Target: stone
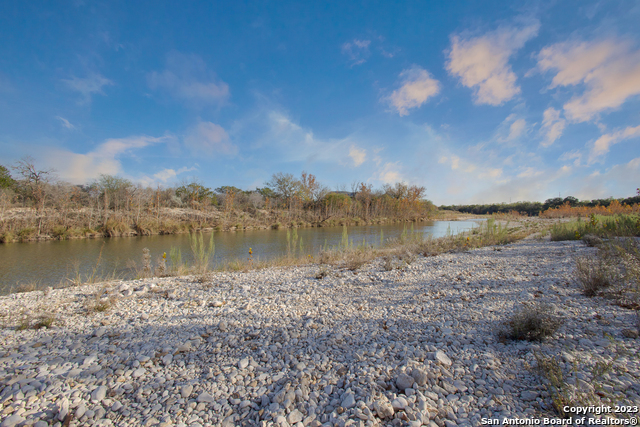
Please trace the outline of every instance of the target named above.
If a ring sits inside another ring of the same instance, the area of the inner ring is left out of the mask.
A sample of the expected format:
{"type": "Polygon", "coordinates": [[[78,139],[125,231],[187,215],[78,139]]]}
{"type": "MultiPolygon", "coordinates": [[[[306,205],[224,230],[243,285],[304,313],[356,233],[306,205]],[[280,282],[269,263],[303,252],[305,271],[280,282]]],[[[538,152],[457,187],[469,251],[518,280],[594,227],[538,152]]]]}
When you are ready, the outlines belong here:
{"type": "Polygon", "coordinates": [[[86,405],[82,402],[81,402],[76,409],[75,414],[75,418],[78,419],[82,417],[84,415],[87,410],[87,409],[86,405]]]}
{"type": "Polygon", "coordinates": [[[396,385],[398,389],[403,391],[408,388],[412,387],[414,382],[414,378],[413,377],[403,373],[396,378],[396,385]]]}
{"type": "Polygon", "coordinates": [[[107,387],[103,385],[98,387],[92,391],[91,396],[92,401],[97,402],[101,402],[106,396],[107,391],[108,391],[107,387]]]}
{"type": "Polygon", "coordinates": [[[199,403],[201,402],[210,403],[214,402],[214,398],[208,393],[206,392],[202,392],[197,398],[197,402],[199,403]]]}
{"type": "Polygon", "coordinates": [[[384,396],[383,399],[377,400],[374,403],[374,408],[379,418],[383,419],[388,418],[392,418],[395,413],[394,409],[389,401],[384,396]]]}
{"type": "Polygon", "coordinates": [[[287,422],[291,425],[295,424],[303,420],[304,416],[303,415],[298,409],[294,409],[287,417],[287,422]]]}
{"type": "Polygon", "coordinates": [[[5,418],[0,427],[13,427],[21,423],[26,420],[18,414],[14,414],[10,416],[6,418],[5,418]]]}
{"type": "Polygon", "coordinates": [[[419,386],[423,386],[427,383],[428,379],[428,375],[423,370],[416,368],[411,371],[411,375],[414,380],[418,385],[419,386]]]}
{"type": "Polygon", "coordinates": [[[146,373],[146,369],[142,367],[141,367],[132,372],[132,377],[134,378],[138,378],[142,376],[146,373]]]}
{"type": "Polygon", "coordinates": [[[188,399],[191,394],[193,390],[193,385],[189,384],[188,384],[181,387],[180,393],[183,399],[188,399]]]}
{"type": "Polygon", "coordinates": [[[638,331],[634,329],[623,329],[621,332],[622,336],[626,338],[635,339],[637,339],[639,335],[638,331]]]}
{"type": "Polygon", "coordinates": [[[444,352],[439,350],[440,351],[436,351],[435,356],[435,360],[441,364],[446,367],[450,367],[452,365],[452,361],[451,360],[444,352]]]}
{"type": "Polygon", "coordinates": [[[238,362],[238,368],[241,370],[243,370],[249,366],[249,360],[248,358],[244,358],[238,362]]]}
{"type": "Polygon", "coordinates": [[[391,402],[391,405],[395,411],[402,410],[404,410],[408,405],[408,403],[406,399],[400,396],[399,396],[391,402]]]}
{"type": "Polygon", "coordinates": [[[355,407],[356,403],[355,396],[351,393],[347,393],[343,398],[341,405],[343,407],[347,409],[349,409],[355,407]]]}
{"type": "Polygon", "coordinates": [[[58,414],[57,416],[58,420],[63,421],[68,414],[69,412],[69,402],[67,398],[65,397],[60,398],[57,403],[58,414]]]}
{"type": "Polygon", "coordinates": [[[525,390],[526,391],[522,391],[520,396],[522,400],[527,401],[533,401],[537,399],[539,395],[538,393],[533,391],[525,390]]]}
{"type": "Polygon", "coordinates": [[[98,328],[94,331],[93,336],[100,338],[101,337],[107,332],[107,328],[103,326],[98,328]]]}

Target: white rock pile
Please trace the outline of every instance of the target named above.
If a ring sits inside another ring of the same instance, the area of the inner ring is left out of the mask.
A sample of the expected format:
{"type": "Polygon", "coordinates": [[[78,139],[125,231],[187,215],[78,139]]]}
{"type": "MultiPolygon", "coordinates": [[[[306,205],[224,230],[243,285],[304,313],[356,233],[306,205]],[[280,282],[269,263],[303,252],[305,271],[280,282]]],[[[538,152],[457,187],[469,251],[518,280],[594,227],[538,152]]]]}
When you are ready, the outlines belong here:
{"type": "Polygon", "coordinates": [[[0,426],[296,426],[477,426],[482,418],[555,417],[550,394],[536,368],[535,354],[557,356],[569,387],[618,403],[640,403],[640,367],[634,311],[615,306],[609,299],[584,297],[573,280],[574,255],[595,251],[578,242],[544,242],[529,240],[506,246],[418,259],[402,270],[385,271],[380,259],[355,272],[333,268],[327,277],[316,279],[317,266],[214,274],[203,284],[194,277],[152,279],[108,284],[105,297],[118,299],[109,310],[88,313],[89,303],[99,297],[104,284],[0,297],[0,399],[0,426]],[[546,302],[565,322],[556,335],[540,343],[500,341],[496,332],[515,309],[536,302],[546,302]],[[36,317],[44,311],[56,312],[50,328],[16,330],[21,316],[36,317]],[[594,366],[610,366],[606,373],[595,372],[594,366]]]}

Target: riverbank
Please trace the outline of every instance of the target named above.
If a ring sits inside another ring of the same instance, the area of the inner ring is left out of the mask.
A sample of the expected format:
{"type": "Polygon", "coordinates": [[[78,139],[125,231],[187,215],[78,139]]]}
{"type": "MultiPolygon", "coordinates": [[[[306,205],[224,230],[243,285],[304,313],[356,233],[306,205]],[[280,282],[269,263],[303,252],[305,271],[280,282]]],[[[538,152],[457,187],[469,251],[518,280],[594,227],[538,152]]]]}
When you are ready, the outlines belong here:
{"type": "Polygon", "coordinates": [[[555,417],[551,396],[535,366],[546,356],[555,357],[568,388],[587,393],[593,404],[636,404],[640,399],[640,368],[637,339],[631,338],[636,313],[612,304],[609,299],[584,297],[575,282],[574,257],[595,252],[580,241],[552,242],[527,239],[516,243],[413,259],[403,269],[386,269],[384,258],[374,259],[353,272],[341,266],[327,266],[321,276],[317,265],[242,272],[216,272],[209,275],[117,282],[1,297],[0,410],[7,424],[62,425],[172,426],[239,425],[349,425],[476,426],[483,419],[555,417]],[[505,341],[498,331],[515,311],[534,303],[546,303],[564,321],[557,333],[543,342],[505,341]],[[18,330],[25,319],[51,327],[18,330]],[[595,374],[604,367],[610,367],[602,376],[595,374]]]}
{"type": "Polygon", "coordinates": [[[232,231],[347,226],[374,225],[400,223],[417,223],[436,220],[463,220],[473,218],[485,218],[482,216],[456,213],[449,211],[434,211],[421,216],[399,217],[378,216],[369,218],[363,218],[351,216],[329,215],[321,216],[314,212],[293,212],[275,210],[253,209],[249,211],[240,211],[200,210],[181,208],[163,208],[152,214],[145,212],[142,216],[131,213],[114,212],[105,217],[103,212],[94,212],[88,209],[78,209],[63,213],[54,209],[45,209],[42,213],[29,208],[13,208],[2,212],[0,219],[0,243],[116,237],[128,237],[217,231],[232,231]]]}

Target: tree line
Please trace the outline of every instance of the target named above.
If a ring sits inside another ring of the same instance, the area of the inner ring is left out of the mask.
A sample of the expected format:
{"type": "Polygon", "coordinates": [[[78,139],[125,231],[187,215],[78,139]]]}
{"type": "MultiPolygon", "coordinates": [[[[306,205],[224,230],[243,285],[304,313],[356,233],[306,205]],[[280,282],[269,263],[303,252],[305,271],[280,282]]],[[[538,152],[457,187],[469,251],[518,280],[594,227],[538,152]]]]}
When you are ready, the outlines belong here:
{"type": "Polygon", "coordinates": [[[231,185],[210,188],[195,178],[170,187],[146,186],[118,176],[102,175],[90,183],[75,185],[58,180],[53,170],[36,168],[34,159],[27,157],[8,167],[0,165],[0,241],[25,240],[44,235],[57,238],[78,237],[89,234],[116,235],[171,233],[200,228],[230,229],[326,225],[375,222],[390,220],[415,220],[429,217],[437,208],[426,199],[424,187],[398,183],[375,189],[369,183],[353,182],[349,192],[344,186],[333,191],[318,181],[314,175],[304,172],[298,177],[288,173],[277,172],[260,188],[246,191],[231,185]],[[15,208],[27,208],[22,215],[17,214],[15,208]]]}
{"type": "Polygon", "coordinates": [[[640,192],[632,197],[615,199],[611,197],[606,199],[580,200],[572,196],[551,198],[541,202],[522,202],[494,204],[451,205],[444,205],[439,207],[440,209],[480,215],[487,214],[504,213],[504,214],[516,212],[522,215],[533,216],[538,216],[542,213],[550,209],[557,209],[561,207],[602,207],[607,208],[614,202],[621,205],[627,205],[631,206],[640,203],[640,192]]]}

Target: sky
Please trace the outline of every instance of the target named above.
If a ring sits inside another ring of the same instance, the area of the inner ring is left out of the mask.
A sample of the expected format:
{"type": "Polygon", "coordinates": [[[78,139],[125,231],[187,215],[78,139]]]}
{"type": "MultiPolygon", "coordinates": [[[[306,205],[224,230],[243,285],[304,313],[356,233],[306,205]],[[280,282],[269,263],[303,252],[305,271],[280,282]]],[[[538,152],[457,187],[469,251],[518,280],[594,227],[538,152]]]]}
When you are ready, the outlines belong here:
{"type": "Polygon", "coordinates": [[[116,175],[144,185],[167,187],[194,180],[212,188],[229,185],[248,190],[264,186],[274,173],[310,173],[331,189],[348,189],[360,181],[378,187],[399,182],[426,187],[426,197],[438,205],[527,201],[570,196],[586,199],[633,196],[640,185],[640,10],[638,1],[383,1],[210,1],[62,1],[0,2],[0,163],[8,167],[27,155],[34,157],[37,168],[55,168],[58,179],[75,184],[90,183],[102,174],[116,175]]]}

